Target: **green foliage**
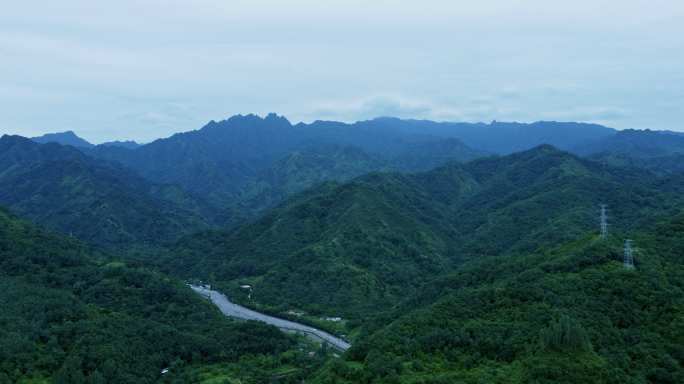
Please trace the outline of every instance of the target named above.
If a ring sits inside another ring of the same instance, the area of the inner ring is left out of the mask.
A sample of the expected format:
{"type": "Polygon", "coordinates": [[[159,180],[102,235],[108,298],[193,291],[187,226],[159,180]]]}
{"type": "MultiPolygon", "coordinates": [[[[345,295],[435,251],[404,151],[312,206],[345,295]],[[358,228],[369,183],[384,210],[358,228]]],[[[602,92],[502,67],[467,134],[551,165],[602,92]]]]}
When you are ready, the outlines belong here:
{"type": "Polygon", "coordinates": [[[382,156],[369,153],[358,147],[330,145],[316,148],[298,150],[291,153],[259,172],[237,188],[233,199],[239,201],[225,208],[215,221],[221,225],[228,227],[241,223],[255,216],[265,213],[289,197],[322,181],[331,180],[346,182],[353,178],[372,171],[409,173],[425,171],[450,161],[469,161],[485,154],[467,147],[454,138],[448,140],[429,141],[412,144],[401,154],[396,156],[382,156]]]}
{"type": "Polygon", "coordinates": [[[66,234],[73,233],[76,237],[93,246],[122,248],[135,243],[157,244],[176,240],[180,236],[198,229],[213,226],[207,217],[208,206],[202,199],[192,195],[180,187],[150,182],[130,169],[88,157],[74,148],[61,146],[54,142],[42,145],[21,137],[4,135],[0,140],[0,202],[21,216],[47,228],[66,234]]]}
{"type": "MultiPolygon", "coordinates": [[[[426,172],[408,175],[396,173],[369,173],[343,184],[325,183],[292,197],[273,210],[236,230],[203,232],[183,239],[160,262],[185,278],[199,278],[211,282],[240,303],[254,302],[282,311],[291,307],[303,309],[311,314],[360,318],[400,303],[422,285],[470,260],[515,253],[528,253],[550,249],[565,241],[570,241],[597,227],[595,208],[599,202],[607,203],[611,212],[611,232],[622,232],[641,228],[676,213],[682,208],[681,184],[675,176],[660,177],[648,171],[617,168],[582,159],[549,146],[541,146],[532,150],[503,157],[482,158],[464,164],[450,163],[426,172]],[[249,299],[239,291],[238,279],[260,277],[249,299]]],[[[421,298],[428,301],[442,296],[437,294],[421,298]]]]}
{"type": "Polygon", "coordinates": [[[455,140],[430,140],[402,135],[418,127],[437,136],[452,129],[466,135],[484,127],[487,132],[528,131],[523,143],[497,138],[489,147],[502,151],[548,138],[560,141],[568,127],[578,130],[567,143],[611,133],[604,127],[555,123],[461,126],[381,119],[349,125],[325,121],[293,126],[273,114],[265,118],[239,116],[132,150],[120,147],[96,148],[89,154],[122,162],[154,180],[181,184],[212,200],[212,205],[177,186],[150,182],[124,166],[92,158],[70,148],[4,136],[0,141],[0,199],[26,218],[102,247],[97,249],[37,227],[0,208],[0,382],[108,383],[183,382],[265,382],[364,383],[531,382],[684,383],[684,211],[684,176],[675,173],[661,176],[637,165],[667,164],[666,172],[678,169],[674,139],[658,148],[646,148],[627,131],[603,142],[626,136],[630,158],[611,152],[611,160],[630,167],[599,164],[544,145],[504,157],[492,156],[460,164],[454,161],[421,173],[448,158],[463,161],[483,155],[455,140]],[[298,320],[325,328],[320,316],[341,316],[348,322],[329,328],[333,333],[344,329],[353,346],[336,361],[324,345],[310,358],[293,337],[262,323],[232,321],[166,272],[185,278],[207,281],[234,301],[265,312],[282,315],[287,308],[307,312],[298,320]],[[608,238],[597,238],[596,204],[608,203],[611,218],[608,238]],[[623,237],[634,239],[635,270],[625,270],[621,265],[623,237]],[[210,220],[228,224],[229,230],[212,229],[210,220]],[[253,287],[249,292],[238,286],[247,283],[253,287]],[[169,248],[160,247],[184,235],[169,248]],[[230,203],[221,213],[216,207],[230,203]]]}
{"type": "Polygon", "coordinates": [[[141,383],[159,380],[162,368],[176,362],[190,366],[204,363],[237,362],[239,357],[246,354],[259,355],[279,354],[296,346],[294,338],[269,325],[251,322],[235,322],[222,315],[214,305],[202,298],[183,284],[136,261],[120,261],[100,250],[93,249],[71,238],[49,232],[20,219],[0,205],[0,351],[0,380],[6,378],[11,381],[51,379],[55,383],[141,383]]]}
{"type": "Polygon", "coordinates": [[[558,321],[551,320],[548,328],[543,328],[540,332],[540,340],[544,348],[552,348],[561,351],[565,350],[590,349],[590,344],[586,330],[581,326],[577,320],[573,319],[564,314],[558,321]]]}
{"type": "MultiPolygon", "coordinates": [[[[614,236],[599,240],[596,231],[550,249],[530,254],[518,254],[471,262],[427,284],[395,309],[364,323],[360,338],[344,356],[351,361],[363,361],[370,356],[397,357],[413,366],[401,375],[399,382],[423,382],[450,375],[455,382],[538,382],[675,383],[683,381],[684,295],[681,285],[684,273],[684,211],[674,216],[647,228],[626,234],[639,244],[634,271],[622,268],[622,237],[614,236]]],[[[358,374],[362,382],[371,382],[374,374],[364,367],[358,374]]],[[[346,368],[338,368],[334,373],[342,378],[346,368]]]]}

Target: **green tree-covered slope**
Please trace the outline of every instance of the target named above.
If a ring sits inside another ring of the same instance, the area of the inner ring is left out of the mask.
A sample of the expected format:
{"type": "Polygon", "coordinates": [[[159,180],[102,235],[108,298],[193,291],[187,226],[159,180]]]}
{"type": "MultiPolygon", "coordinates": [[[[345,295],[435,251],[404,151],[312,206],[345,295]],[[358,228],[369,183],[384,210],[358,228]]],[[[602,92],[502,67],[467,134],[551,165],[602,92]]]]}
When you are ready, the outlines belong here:
{"type": "Polygon", "coordinates": [[[682,209],[682,175],[658,176],[646,170],[632,170],[600,164],[545,145],[509,156],[483,158],[464,164],[450,163],[426,172],[411,175],[371,173],[345,183],[325,183],[296,195],[237,231],[204,232],[183,238],[163,260],[181,276],[210,279],[239,296],[238,283],[246,278],[254,283],[250,301],[285,309],[291,305],[315,313],[359,317],[396,304],[422,284],[441,274],[446,273],[469,260],[552,248],[594,229],[598,224],[596,209],[599,203],[609,204],[610,216],[620,219],[611,221],[611,230],[628,231],[639,229],[670,216],[682,209]]]}
{"type": "Polygon", "coordinates": [[[179,237],[198,229],[213,226],[209,219],[210,205],[201,198],[176,185],[167,185],[149,181],[132,170],[119,165],[92,158],[69,146],[62,146],[56,143],[38,144],[22,137],[5,135],[0,140],[0,202],[21,216],[38,224],[65,234],[70,233],[91,245],[121,248],[136,243],[160,243],[174,241],[179,237]]]}
{"type": "Polygon", "coordinates": [[[215,220],[220,225],[229,227],[264,213],[294,194],[323,181],[330,180],[345,182],[353,178],[373,171],[411,173],[429,170],[450,161],[464,162],[486,155],[482,152],[470,149],[456,139],[429,140],[428,141],[407,145],[403,153],[396,156],[383,156],[369,153],[358,147],[330,145],[294,151],[256,174],[238,188],[233,198],[237,202],[226,207],[215,220]]]}
{"type": "Polygon", "coordinates": [[[344,356],[351,364],[336,361],[314,382],[411,383],[679,383],[684,380],[684,220],[684,212],[636,232],[616,233],[601,240],[595,230],[552,248],[472,262],[427,284],[393,310],[365,322],[359,339],[344,356]],[[633,239],[635,267],[632,271],[622,267],[624,236],[633,239]]]}
{"type": "Polygon", "coordinates": [[[218,309],[177,280],[134,261],[121,261],[71,238],[45,230],[19,218],[4,207],[0,206],[0,383],[151,383],[162,379],[161,368],[172,367],[171,376],[184,382],[195,382],[194,378],[185,374],[184,366],[239,362],[240,356],[274,355],[296,348],[294,339],[265,324],[248,322],[234,322],[221,314],[218,309]]]}
{"type": "Polygon", "coordinates": [[[452,269],[450,250],[454,248],[449,235],[451,226],[442,213],[423,196],[416,196],[412,190],[399,181],[405,176],[374,173],[367,177],[376,178],[379,185],[365,181],[353,181],[340,185],[330,184],[331,192],[298,201],[297,196],[236,232],[229,233],[219,246],[214,240],[220,233],[200,234],[184,238],[173,250],[167,262],[177,271],[187,277],[210,276],[225,282],[244,276],[265,276],[251,297],[264,303],[277,306],[293,305],[316,313],[318,308],[347,313],[351,311],[374,312],[379,308],[389,306],[413,287],[439,271],[452,269]]]}

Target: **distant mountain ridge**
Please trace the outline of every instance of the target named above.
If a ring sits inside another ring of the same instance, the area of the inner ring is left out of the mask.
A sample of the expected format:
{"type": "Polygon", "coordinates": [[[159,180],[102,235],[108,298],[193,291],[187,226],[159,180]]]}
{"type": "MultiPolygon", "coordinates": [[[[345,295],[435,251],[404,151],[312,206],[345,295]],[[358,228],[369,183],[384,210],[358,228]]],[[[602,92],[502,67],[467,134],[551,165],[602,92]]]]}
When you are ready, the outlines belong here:
{"type": "Polygon", "coordinates": [[[684,171],[684,135],[668,132],[645,130],[637,130],[629,129],[620,131],[613,135],[579,145],[572,149],[573,152],[608,164],[648,168],[663,173],[684,171]]]}
{"type": "Polygon", "coordinates": [[[134,141],[126,141],[122,142],[117,140],[117,141],[110,142],[106,142],[99,145],[110,147],[123,147],[129,149],[135,149],[139,148],[142,144],[139,144],[134,141]]]}
{"type": "MultiPolygon", "coordinates": [[[[238,115],[219,122],[212,121],[199,130],[175,134],[168,138],[160,139],[132,151],[122,148],[99,146],[87,152],[91,156],[116,161],[134,168],[146,177],[159,182],[179,184],[211,200],[225,204],[234,203],[240,187],[258,173],[294,151],[307,148],[321,148],[329,145],[356,146],[372,154],[387,156],[397,156],[409,153],[416,156],[414,145],[419,142],[434,141],[435,137],[403,134],[388,126],[375,122],[360,122],[353,124],[324,121],[317,121],[309,125],[301,123],[293,125],[284,117],[272,113],[263,118],[253,115],[238,115]]],[[[471,159],[474,153],[485,154],[459,143],[460,148],[469,155],[454,153],[449,157],[460,157],[471,159]]],[[[458,152],[454,142],[449,148],[458,152]]]]}
{"type": "Polygon", "coordinates": [[[568,150],[584,142],[615,134],[617,130],[594,124],[567,122],[541,121],[529,124],[512,122],[500,122],[494,121],[490,124],[480,123],[458,123],[444,122],[440,123],[426,120],[404,120],[388,117],[381,117],[373,120],[390,126],[401,132],[412,134],[418,134],[457,138],[470,147],[502,155],[526,150],[541,144],[550,144],[562,150],[568,150]]]}
{"type": "Polygon", "coordinates": [[[70,145],[74,147],[91,149],[96,146],[79,137],[72,131],[68,131],[60,133],[49,133],[41,136],[29,138],[38,143],[44,144],[50,142],[56,142],[63,145],[70,145]]]}
{"type": "MultiPolygon", "coordinates": [[[[82,148],[91,149],[97,146],[92,144],[76,135],[72,130],[60,133],[49,133],[41,136],[29,138],[38,143],[44,144],[53,141],[63,145],[70,145],[77,148],[82,148]]],[[[130,149],[135,149],[142,146],[134,141],[126,141],[122,142],[117,140],[118,141],[106,142],[98,145],[109,147],[122,147],[130,149]]]]}
{"type": "Polygon", "coordinates": [[[224,205],[236,203],[242,186],[258,173],[294,151],[302,149],[322,148],[328,145],[355,146],[371,154],[386,156],[412,155],[464,159],[463,152],[508,154],[548,143],[563,149],[569,149],[581,143],[614,134],[616,130],[593,124],[545,122],[527,124],[494,122],[490,124],[441,123],[390,118],[381,118],[349,124],[330,121],[316,121],[310,124],[301,123],[293,125],[284,117],[272,113],[263,118],[253,115],[238,115],[219,122],[211,121],[199,130],[175,134],[169,138],[159,139],[133,151],[115,147],[98,146],[87,152],[92,156],[117,161],[132,167],[145,176],[159,182],[179,184],[211,200],[224,205]],[[452,144],[439,149],[432,144],[420,145],[437,140],[459,140],[459,146],[455,153],[445,153],[444,150],[457,148],[452,144]]]}

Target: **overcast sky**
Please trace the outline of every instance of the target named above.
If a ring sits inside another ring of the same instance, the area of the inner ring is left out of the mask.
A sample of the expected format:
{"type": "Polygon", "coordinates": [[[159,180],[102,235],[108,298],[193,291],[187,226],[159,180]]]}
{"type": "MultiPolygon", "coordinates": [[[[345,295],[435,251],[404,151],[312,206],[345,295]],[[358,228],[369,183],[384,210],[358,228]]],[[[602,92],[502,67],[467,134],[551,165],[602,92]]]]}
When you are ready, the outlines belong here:
{"type": "Polygon", "coordinates": [[[542,120],[593,122],[616,128],[684,130],[684,1],[603,1],[599,0],[545,1],[239,1],[25,1],[3,3],[0,13],[0,133],[28,136],[71,130],[92,143],[130,139],[143,142],[202,127],[210,120],[222,120],[234,115],[278,113],[294,123],[320,119],[352,122],[382,116],[464,122],[517,121],[527,123],[542,120]]]}

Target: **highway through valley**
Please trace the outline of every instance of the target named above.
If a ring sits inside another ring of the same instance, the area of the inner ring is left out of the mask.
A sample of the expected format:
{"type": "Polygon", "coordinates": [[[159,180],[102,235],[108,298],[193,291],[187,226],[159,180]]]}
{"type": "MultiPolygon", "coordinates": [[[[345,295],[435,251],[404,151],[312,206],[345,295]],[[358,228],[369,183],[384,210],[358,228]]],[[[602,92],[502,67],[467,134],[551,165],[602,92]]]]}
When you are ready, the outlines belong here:
{"type": "Polygon", "coordinates": [[[225,295],[215,291],[191,285],[190,287],[198,293],[208,297],[216,305],[217,305],[224,315],[241,319],[261,321],[270,324],[287,331],[297,331],[309,334],[328,342],[328,344],[342,351],[346,350],[351,346],[347,342],[321,330],[294,322],[266,315],[238,305],[231,303],[225,295]]]}

